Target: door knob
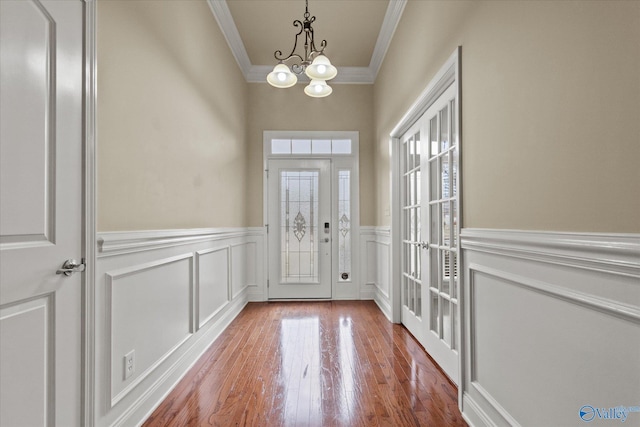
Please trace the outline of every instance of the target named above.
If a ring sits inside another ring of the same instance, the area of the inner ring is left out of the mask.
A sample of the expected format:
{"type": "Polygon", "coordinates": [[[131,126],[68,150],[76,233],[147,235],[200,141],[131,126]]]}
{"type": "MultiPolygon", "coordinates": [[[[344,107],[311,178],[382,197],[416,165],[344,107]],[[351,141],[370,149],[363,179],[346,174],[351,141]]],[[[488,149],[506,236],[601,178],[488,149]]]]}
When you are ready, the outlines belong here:
{"type": "Polygon", "coordinates": [[[70,276],[76,272],[83,272],[85,269],[84,259],[81,263],[74,259],[69,259],[64,262],[61,269],[56,270],[56,274],[63,274],[66,276],[70,276]]]}

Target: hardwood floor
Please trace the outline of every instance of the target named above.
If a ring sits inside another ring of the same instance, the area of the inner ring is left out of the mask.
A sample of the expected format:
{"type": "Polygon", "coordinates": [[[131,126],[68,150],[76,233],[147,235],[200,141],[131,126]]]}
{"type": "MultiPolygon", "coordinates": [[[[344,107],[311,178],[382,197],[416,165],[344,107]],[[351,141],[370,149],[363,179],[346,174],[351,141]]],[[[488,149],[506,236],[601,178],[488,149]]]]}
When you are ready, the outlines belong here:
{"type": "Polygon", "coordinates": [[[147,420],[143,426],[458,426],[466,426],[457,406],[457,390],[404,327],[390,323],[372,301],[290,302],[250,303],[214,343],[147,420]]]}

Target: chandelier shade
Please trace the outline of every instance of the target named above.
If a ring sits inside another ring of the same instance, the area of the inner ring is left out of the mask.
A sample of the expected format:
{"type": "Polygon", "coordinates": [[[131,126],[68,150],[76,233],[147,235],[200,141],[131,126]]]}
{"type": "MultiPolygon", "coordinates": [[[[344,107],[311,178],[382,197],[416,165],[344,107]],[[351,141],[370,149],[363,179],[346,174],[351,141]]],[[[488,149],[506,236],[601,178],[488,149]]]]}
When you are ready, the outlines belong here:
{"type": "Polygon", "coordinates": [[[268,74],[267,78],[267,82],[273,86],[279,88],[287,88],[292,86],[297,83],[297,76],[293,73],[291,71],[287,65],[280,63],[275,66],[272,72],[268,74]]]}
{"type": "Polygon", "coordinates": [[[310,15],[308,8],[308,0],[305,0],[306,7],[303,21],[295,20],[292,24],[299,30],[295,35],[293,48],[288,56],[283,55],[282,51],[278,50],[274,52],[274,56],[278,63],[274,68],[272,72],[267,75],[267,82],[277,88],[287,88],[293,86],[297,83],[297,75],[305,73],[312,81],[304,90],[307,95],[314,97],[324,97],[332,93],[332,88],[325,82],[337,76],[337,70],[324,53],[327,44],[326,40],[322,40],[317,49],[312,24],[317,18],[310,15]],[[299,38],[304,34],[303,52],[297,52],[299,38]],[[284,63],[289,61],[293,62],[290,67],[284,63]]]}
{"type": "Polygon", "coordinates": [[[312,79],[309,85],[305,87],[304,91],[308,96],[317,98],[329,96],[332,92],[332,89],[324,80],[312,79]]]}
{"type": "Polygon", "coordinates": [[[316,56],[312,63],[306,68],[305,72],[308,77],[312,79],[325,80],[330,80],[337,76],[337,69],[333,66],[329,60],[324,54],[319,54],[321,55],[316,56]]]}

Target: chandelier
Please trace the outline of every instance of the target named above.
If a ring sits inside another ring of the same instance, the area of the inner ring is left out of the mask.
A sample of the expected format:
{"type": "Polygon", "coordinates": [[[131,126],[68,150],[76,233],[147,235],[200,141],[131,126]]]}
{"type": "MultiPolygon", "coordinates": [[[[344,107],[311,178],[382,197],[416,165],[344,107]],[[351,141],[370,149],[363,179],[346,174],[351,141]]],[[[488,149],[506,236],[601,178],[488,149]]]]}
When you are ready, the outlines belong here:
{"type": "Polygon", "coordinates": [[[314,40],[314,31],[311,25],[317,17],[311,16],[308,10],[308,0],[305,0],[306,4],[304,16],[304,21],[296,20],[292,24],[299,29],[291,53],[285,58],[280,50],[273,52],[278,63],[274,68],[272,72],[267,75],[267,82],[277,88],[287,88],[297,84],[297,76],[304,72],[310,79],[310,83],[305,87],[304,92],[311,97],[326,97],[332,93],[332,88],[325,82],[337,76],[337,70],[323,53],[328,43],[324,39],[317,50],[314,40]],[[304,31],[304,56],[297,53],[298,39],[304,31]],[[290,60],[294,61],[290,68],[284,63],[290,60]]]}

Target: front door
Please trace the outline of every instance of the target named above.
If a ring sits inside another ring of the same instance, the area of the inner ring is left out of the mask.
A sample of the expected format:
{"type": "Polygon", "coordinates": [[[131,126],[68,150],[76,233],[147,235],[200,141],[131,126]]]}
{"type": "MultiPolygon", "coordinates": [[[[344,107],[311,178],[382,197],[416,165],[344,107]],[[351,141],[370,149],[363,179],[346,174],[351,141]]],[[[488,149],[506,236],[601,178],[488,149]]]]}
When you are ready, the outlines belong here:
{"type": "Polygon", "coordinates": [[[268,161],[268,217],[269,271],[268,294],[269,299],[331,298],[331,255],[332,251],[331,196],[331,167],[330,160],[324,159],[297,160],[293,159],[272,160],[268,161]]]}
{"type": "Polygon", "coordinates": [[[83,1],[1,0],[0,5],[0,332],[0,426],[81,426],[81,318],[82,273],[72,271],[82,269],[82,198],[83,108],[83,1]],[[76,259],[79,266],[66,265],[67,274],[56,274],[67,259],[76,259]]]}

